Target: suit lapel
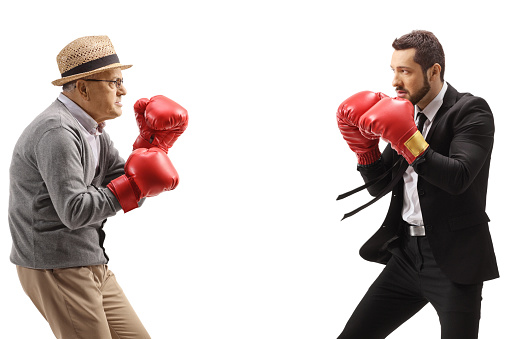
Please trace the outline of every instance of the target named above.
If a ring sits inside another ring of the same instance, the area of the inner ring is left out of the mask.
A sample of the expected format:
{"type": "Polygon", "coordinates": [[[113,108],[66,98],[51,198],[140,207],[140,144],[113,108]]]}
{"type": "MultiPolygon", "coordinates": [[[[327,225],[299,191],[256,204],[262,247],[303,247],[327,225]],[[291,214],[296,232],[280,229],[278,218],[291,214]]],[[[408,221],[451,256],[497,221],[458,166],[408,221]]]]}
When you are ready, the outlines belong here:
{"type": "Polygon", "coordinates": [[[458,92],[448,82],[448,87],[444,97],[443,103],[437,113],[429,131],[426,138],[426,139],[430,141],[439,122],[444,116],[445,114],[457,101],[458,92]]]}

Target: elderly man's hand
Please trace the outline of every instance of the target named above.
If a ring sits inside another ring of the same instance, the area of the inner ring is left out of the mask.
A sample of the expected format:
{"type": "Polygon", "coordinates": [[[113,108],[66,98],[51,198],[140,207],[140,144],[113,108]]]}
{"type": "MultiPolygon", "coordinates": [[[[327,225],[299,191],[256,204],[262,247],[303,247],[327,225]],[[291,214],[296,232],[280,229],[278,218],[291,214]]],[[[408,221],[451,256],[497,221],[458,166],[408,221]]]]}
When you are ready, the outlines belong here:
{"type": "Polygon", "coordinates": [[[107,186],[114,194],[125,212],[127,212],[138,207],[138,202],[143,198],[156,196],[165,191],[173,190],[179,184],[179,178],[178,174],[167,155],[161,149],[157,148],[145,149],[147,148],[139,148],[132,153],[125,164],[125,174],[111,181],[107,186]]]}
{"type": "Polygon", "coordinates": [[[148,99],[144,98],[140,99],[135,103],[134,108],[137,123],[140,130],[140,134],[133,145],[133,149],[157,147],[161,149],[167,153],[179,136],[184,132],[187,127],[188,121],[188,115],[187,110],[172,100],[162,95],[158,95],[148,99]]]}

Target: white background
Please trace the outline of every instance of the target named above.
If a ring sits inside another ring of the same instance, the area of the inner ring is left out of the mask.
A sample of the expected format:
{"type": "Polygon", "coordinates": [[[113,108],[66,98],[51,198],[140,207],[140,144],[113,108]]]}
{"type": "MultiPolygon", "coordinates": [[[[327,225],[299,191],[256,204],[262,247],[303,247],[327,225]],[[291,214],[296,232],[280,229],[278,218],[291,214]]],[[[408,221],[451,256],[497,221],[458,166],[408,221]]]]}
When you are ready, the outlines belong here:
{"type": "MultiPolygon", "coordinates": [[[[9,261],[11,241],[7,220],[8,190],[8,170],[13,147],[23,128],[56,98],[61,89],[49,83],[60,77],[55,57],[64,46],[76,38],[88,35],[109,35],[122,62],[135,64],[123,73],[127,92],[122,117],[107,123],[107,130],[123,157],[127,158],[138,132],[131,105],[139,98],[163,94],[182,104],[190,113],[189,127],[168,153],[182,179],[177,189],[147,200],[143,208],[109,218],[105,247],[111,259],[109,265],[153,338],[335,339],[363,295],[383,266],[361,260],[357,250],[380,226],[388,206],[387,197],[352,218],[340,222],[342,215],[371,198],[365,192],[342,202],[335,201],[336,195],[363,183],[356,170],[355,159],[337,129],[335,112],[342,100],[361,90],[381,91],[393,95],[391,63],[392,40],[414,29],[428,29],[438,36],[446,53],[446,78],[458,91],[467,91],[486,99],[492,108],[497,128],[490,180],[487,211],[491,218],[491,230],[502,278],[484,284],[480,338],[507,338],[508,268],[507,176],[506,171],[507,81],[509,77],[507,51],[508,19],[500,1],[423,1],[419,2],[373,1],[156,1],[144,0],[139,2],[79,1],[19,1],[1,5],[1,87],[4,159],[0,168],[0,186],[3,221],[0,236],[0,317],[2,338],[53,338],[48,325],[21,289],[14,266],[9,261]]],[[[440,327],[435,311],[430,305],[394,332],[389,338],[439,338],[440,327]]]]}

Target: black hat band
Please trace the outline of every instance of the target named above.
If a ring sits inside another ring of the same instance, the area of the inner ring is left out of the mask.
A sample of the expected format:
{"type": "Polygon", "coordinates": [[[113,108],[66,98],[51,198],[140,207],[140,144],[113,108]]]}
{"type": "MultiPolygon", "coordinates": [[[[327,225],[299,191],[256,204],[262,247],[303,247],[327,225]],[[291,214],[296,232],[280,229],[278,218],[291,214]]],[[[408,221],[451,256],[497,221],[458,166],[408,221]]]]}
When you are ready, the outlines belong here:
{"type": "Polygon", "coordinates": [[[101,58],[90,61],[75,67],[61,74],[62,77],[66,77],[95,70],[115,63],[119,63],[119,59],[116,54],[112,54],[101,58]]]}

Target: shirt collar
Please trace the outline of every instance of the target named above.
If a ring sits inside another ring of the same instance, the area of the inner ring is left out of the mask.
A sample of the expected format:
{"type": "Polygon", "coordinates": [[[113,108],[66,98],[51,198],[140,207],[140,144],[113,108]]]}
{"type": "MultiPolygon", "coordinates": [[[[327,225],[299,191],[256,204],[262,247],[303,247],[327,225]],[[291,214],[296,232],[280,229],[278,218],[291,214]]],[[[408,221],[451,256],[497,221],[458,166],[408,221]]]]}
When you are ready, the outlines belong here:
{"type": "Polygon", "coordinates": [[[57,99],[63,103],[66,108],[68,109],[71,114],[85,130],[92,135],[101,135],[103,130],[105,126],[105,123],[98,124],[93,118],[74,102],[69,98],[62,93],[61,92],[57,99]]]}
{"type": "Polygon", "coordinates": [[[444,97],[448,87],[447,83],[444,81],[442,88],[436,97],[421,111],[417,106],[417,105],[414,106],[415,110],[415,117],[420,112],[424,113],[428,119],[428,120],[432,122],[434,118],[441,106],[442,106],[444,97]]]}

